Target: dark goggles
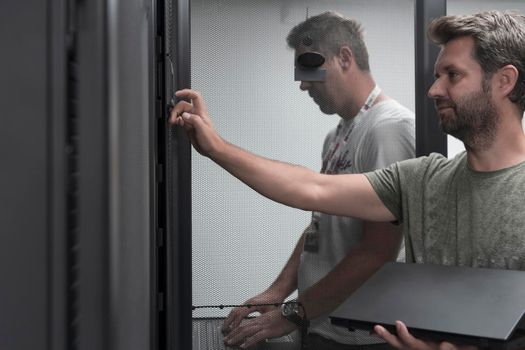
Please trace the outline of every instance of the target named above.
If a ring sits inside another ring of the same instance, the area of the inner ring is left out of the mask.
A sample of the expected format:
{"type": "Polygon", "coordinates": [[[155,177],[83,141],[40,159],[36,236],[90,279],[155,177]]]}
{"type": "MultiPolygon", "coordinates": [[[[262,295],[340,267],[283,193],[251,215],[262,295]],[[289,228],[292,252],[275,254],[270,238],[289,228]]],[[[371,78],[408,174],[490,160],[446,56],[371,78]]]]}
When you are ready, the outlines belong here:
{"type": "Polygon", "coordinates": [[[326,77],[326,69],[319,68],[324,64],[325,60],[324,56],[317,52],[305,52],[298,56],[296,60],[295,67],[295,81],[324,81],[326,77]]]}

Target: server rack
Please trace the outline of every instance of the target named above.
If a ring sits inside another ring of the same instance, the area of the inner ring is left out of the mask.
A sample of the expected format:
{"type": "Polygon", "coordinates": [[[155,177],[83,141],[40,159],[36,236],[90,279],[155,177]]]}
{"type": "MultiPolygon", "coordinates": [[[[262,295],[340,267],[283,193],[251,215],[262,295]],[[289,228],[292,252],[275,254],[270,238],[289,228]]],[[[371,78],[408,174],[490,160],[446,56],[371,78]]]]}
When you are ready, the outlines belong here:
{"type": "MultiPolygon", "coordinates": [[[[0,345],[12,349],[189,349],[191,345],[191,168],[190,145],[183,132],[169,126],[166,119],[173,90],[190,86],[190,0],[111,1],[50,0],[46,2],[4,0],[0,6],[2,48],[0,97],[2,101],[4,124],[0,132],[3,169],[0,175],[2,198],[0,249],[0,270],[3,286],[0,290],[0,345]],[[144,156],[141,177],[135,178],[125,172],[137,165],[137,159],[126,159],[126,151],[136,142],[120,132],[124,115],[137,119],[129,125],[130,134],[144,128],[141,141],[148,150],[132,149],[144,156]],[[139,223],[148,229],[141,231],[126,225],[126,218],[139,211],[125,194],[139,184],[145,185],[145,194],[140,200],[148,212],[139,223]],[[144,54],[144,61],[132,61],[132,53],[138,49],[144,54]],[[128,81],[138,67],[143,69],[141,80],[128,81]],[[134,95],[145,99],[133,106],[134,95]]],[[[417,85],[416,94],[425,93],[433,78],[432,67],[437,51],[427,48],[428,42],[420,37],[430,18],[445,14],[445,0],[416,0],[416,82],[423,82],[424,87],[417,85]]],[[[419,155],[434,151],[446,152],[446,138],[431,138],[437,131],[426,122],[436,120],[430,100],[418,94],[416,111],[418,129],[417,138],[419,155]]]]}
{"type": "Polygon", "coordinates": [[[447,136],[440,130],[437,115],[432,100],[427,97],[427,93],[434,80],[434,63],[439,52],[439,48],[435,44],[431,43],[427,36],[427,28],[431,20],[440,16],[446,15],[446,0],[414,0],[415,12],[415,24],[414,28],[415,32],[415,92],[416,96],[415,100],[416,104],[415,110],[416,118],[416,156],[423,156],[435,152],[447,155],[447,136]]]}

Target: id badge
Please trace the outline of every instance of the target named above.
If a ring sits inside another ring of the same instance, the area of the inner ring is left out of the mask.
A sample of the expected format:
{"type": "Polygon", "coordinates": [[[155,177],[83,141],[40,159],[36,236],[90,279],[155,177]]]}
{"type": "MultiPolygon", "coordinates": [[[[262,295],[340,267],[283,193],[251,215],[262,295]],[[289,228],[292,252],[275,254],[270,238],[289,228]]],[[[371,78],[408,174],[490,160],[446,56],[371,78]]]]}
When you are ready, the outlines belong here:
{"type": "Polygon", "coordinates": [[[319,235],[318,231],[319,227],[319,222],[317,221],[312,220],[309,226],[305,229],[304,233],[305,237],[304,244],[304,251],[315,253],[319,252],[319,235]]]}

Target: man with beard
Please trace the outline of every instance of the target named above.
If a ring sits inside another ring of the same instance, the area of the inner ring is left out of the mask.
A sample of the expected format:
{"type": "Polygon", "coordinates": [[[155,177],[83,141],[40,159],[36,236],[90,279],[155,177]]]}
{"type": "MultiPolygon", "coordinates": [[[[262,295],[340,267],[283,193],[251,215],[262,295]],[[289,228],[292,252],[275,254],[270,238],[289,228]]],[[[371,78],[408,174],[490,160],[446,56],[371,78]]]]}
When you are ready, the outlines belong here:
{"type": "MultiPolygon", "coordinates": [[[[329,115],[336,114],[340,117],[339,125],[326,136],[323,149],[323,167],[321,172],[329,174],[362,173],[385,167],[395,162],[415,157],[415,118],[412,112],[384,94],[376,84],[370,71],[367,50],[359,23],[333,12],[327,12],[311,17],[295,26],[287,37],[288,46],[295,51],[296,75],[301,90],[307,91],[322,112],[329,115]]],[[[371,222],[313,212],[311,222],[301,236],[289,259],[273,283],[265,290],[245,302],[250,305],[281,303],[297,289],[299,302],[309,306],[309,327],[303,343],[311,349],[392,349],[379,338],[361,330],[351,332],[331,324],[328,315],[375,271],[387,261],[396,260],[402,240],[401,227],[387,223],[371,222]]],[[[281,309],[274,306],[235,307],[225,320],[223,327],[226,344],[250,346],[261,340],[289,333],[302,326],[302,320],[284,315],[281,309]],[[240,322],[249,314],[257,310],[261,316],[240,322]]],[[[404,261],[404,250],[400,255],[404,261]]]]}
{"type": "MultiPolygon", "coordinates": [[[[450,160],[438,154],[399,162],[387,168],[369,173],[328,176],[299,167],[261,158],[226,142],[215,133],[200,95],[190,90],[179,91],[177,96],[193,98],[193,105],[181,102],[174,110],[171,121],[185,128],[199,150],[240,179],[267,197],[290,206],[338,215],[347,215],[370,220],[403,222],[407,262],[506,269],[525,270],[525,216],[522,211],[525,206],[525,138],[521,122],[525,106],[525,17],[515,13],[491,11],[467,16],[445,16],[434,20],[429,27],[429,37],[442,48],[435,64],[435,81],[429,91],[429,96],[434,99],[443,130],[461,139],[467,150],[450,160]]],[[[462,348],[448,343],[437,344],[414,338],[403,323],[398,320],[396,337],[380,326],[375,326],[374,331],[397,349],[447,349],[462,348]]],[[[308,305],[303,305],[308,316],[308,305]]]]}

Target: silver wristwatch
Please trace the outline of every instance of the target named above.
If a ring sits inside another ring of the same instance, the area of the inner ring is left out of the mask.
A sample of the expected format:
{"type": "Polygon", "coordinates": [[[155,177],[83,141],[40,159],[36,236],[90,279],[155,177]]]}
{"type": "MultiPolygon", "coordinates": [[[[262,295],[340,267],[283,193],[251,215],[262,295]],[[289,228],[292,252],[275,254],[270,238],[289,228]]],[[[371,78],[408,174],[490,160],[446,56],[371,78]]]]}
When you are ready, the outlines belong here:
{"type": "Polygon", "coordinates": [[[296,299],[286,302],[281,305],[281,312],[282,316],[291,322],[295,324],[301,329],[306,326],[307,328],[307,319],[306,321],[304,310],[300,302],[296,299]]]}

